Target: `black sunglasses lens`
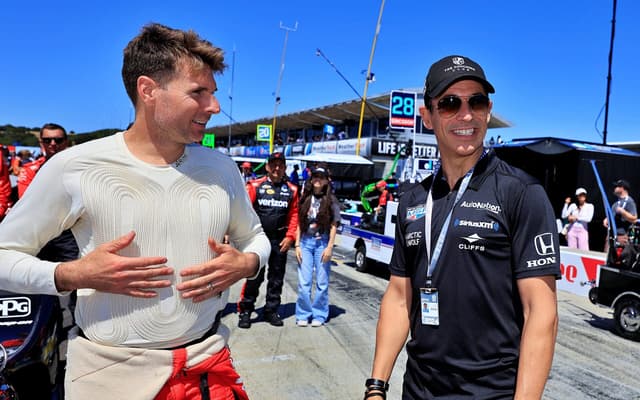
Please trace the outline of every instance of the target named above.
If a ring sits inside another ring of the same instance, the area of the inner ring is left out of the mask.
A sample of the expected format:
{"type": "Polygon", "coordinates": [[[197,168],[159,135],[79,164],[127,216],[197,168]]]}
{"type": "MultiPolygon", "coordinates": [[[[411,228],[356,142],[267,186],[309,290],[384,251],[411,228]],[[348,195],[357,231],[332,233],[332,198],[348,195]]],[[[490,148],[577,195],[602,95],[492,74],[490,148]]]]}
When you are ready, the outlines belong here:
{"type": "Polygon", "coordinates": [[[440,114],[444,116],[449,115],[455,115],[459,110],[463,101],[457,96],[447,96],[440,99],[437,104],[437,108],[440,114]]]}
{"type": "Polygon", "coordinates": [[[45,143],[50,143],[54,142],[57,144],[62,144],[60,143],[64,142],[65,138],[61,138],[57,137],[58,138],[42,138],[41,140],[45,143]]]}
{"type": "Polygon", "coordinates": [[[479,94],[477,95],[471,96],[468,101],[469,104],[472,110],[476,112],[485,111],[487,111],[489,104],[489,100],[488,96],[487,96],[479,94]]]}

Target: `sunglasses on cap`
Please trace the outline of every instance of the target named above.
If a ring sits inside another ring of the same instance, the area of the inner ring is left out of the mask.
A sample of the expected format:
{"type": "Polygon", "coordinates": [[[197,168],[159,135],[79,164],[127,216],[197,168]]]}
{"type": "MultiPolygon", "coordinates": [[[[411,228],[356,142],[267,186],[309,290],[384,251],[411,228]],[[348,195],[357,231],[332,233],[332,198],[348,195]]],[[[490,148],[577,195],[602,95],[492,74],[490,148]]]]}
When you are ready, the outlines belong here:
{"type": "Polygon", "coordinates": [[[63,137],[45,137],[47,138],[43,138],[39,139],[44,143],[48,143],[49,144],[53,142],[57,143],[55,144],[60,144],[67,140],[63,137]]]}
{"type": "Polygon", "coordinates": [[[463,99],[466,100],[472,112],[480,114],[488,112],[489,104],[490,102],[489,97],[483,94],[473,94],[475,95],[467,96],[448,95],[439,99],[436,105],[436,109],[438,110],[438,114],[443,118],[450,118],[456,115],[461,108],[463,99]]]}

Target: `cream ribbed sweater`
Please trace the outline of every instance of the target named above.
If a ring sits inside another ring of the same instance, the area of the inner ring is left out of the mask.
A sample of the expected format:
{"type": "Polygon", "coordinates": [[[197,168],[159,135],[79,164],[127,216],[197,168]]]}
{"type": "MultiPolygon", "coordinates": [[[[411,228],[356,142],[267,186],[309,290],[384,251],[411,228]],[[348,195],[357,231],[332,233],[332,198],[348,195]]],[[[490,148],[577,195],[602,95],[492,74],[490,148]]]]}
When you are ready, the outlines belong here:
{"type": "MultiPolygon", "coordinates": [[[[54,271],[57,263],[46,262],[33,257],[44,244],[69,227],[77,240],[81,255],[85,255],[104,242],[110,241],[132,230],[136,232],[134,242],[119,254],[126,256],[167,256],[167,265],[175,269],[175,282],[180,281],[179,272],[184,267],[204,262],[214,256],[207,243],[208,236],[220,242],[226,232],[241,251],[257,253],[263,266],[267,261],[270,246],[247,195],[236,165],[227,155],[199,146],[187,146],[184,155],[176,165],[152,166],[137,159],[127,150],[122,133],[73,147],[58,154],[46,163],[26,192],[0,226],[0,288],[19,293],[59,294],[55,288],[54,271]]],[[[160,290],[157,298],[145,299],[99,292],[92,289],[79,289],[76,313],[77,323],[91,340],[106,345],[163,348],[179,345],[199,337],[209,328],[217,312],[227,305],[228,291],[220,297],[194,304],[191,300],[183,300],[173,286],[160,290]]]]}

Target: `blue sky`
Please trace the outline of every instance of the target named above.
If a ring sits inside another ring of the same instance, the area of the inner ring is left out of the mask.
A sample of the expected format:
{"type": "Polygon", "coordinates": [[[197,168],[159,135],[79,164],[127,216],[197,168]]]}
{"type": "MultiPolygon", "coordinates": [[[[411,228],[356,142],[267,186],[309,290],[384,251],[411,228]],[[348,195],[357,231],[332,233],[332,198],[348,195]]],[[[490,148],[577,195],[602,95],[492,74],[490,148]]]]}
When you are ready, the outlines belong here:
{"type": "MultiPolygon", "coordinates": [[[[155,1],[115,0],[107,2],[65,1],[4,2],[1,13],[0,41],[3,57],[0,67],[0,124],[36,127],[53,120],[78,133],[107,128],[124,128],[134,115],[121,81],[122,49],[146,22],[158,22],[180,29],[193,29],[226,51],[229,66],[236,47],[232,113],[235,120],[243,121],[272,116],[285,34],[280,25],[299,28],[289,34],[278,115],[356,98],[351,89],[315,50],[319,47],[361,94],[364,89],[364,79],[381,2],[360,0],[290,1],[155,1]]],[[[479,62],[495,88],[494,111],[515,126],[494,132],[505,138],[552,136],[602,143],[606,83],[613,0],[466,1],[386,1],[372,68],[377,80],[368,86],[369,97],[395,89],[422,87],[429,65],[446,54],[463,54],[479,62]]],[[[640,140],[639,30],[640,2],[636,0],[618,0],[618,4],[607,143],[640,140]]],[[[218,78],[218,97],[224,111],[230,111],[231,69],[218,78]]],[[[213,116],[210,126],[228,123],[227,116],[213,116]]]]}

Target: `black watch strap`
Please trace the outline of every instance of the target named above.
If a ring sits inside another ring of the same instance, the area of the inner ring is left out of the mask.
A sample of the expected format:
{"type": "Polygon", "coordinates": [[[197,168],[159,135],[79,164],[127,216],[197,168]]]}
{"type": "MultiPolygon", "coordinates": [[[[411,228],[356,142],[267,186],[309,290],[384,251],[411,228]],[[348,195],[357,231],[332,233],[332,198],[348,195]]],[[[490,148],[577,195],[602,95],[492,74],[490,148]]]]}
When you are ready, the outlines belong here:
{"type": "Polygon", "coordinates": [[[389,384],[386,381],[378,379],[372,378],[370,378],[366,380],[365,385],[368,389],[369,388],[375,387],[377,389],[378,389],[382,390],[386,392],[389,388],[389,384]]]}

